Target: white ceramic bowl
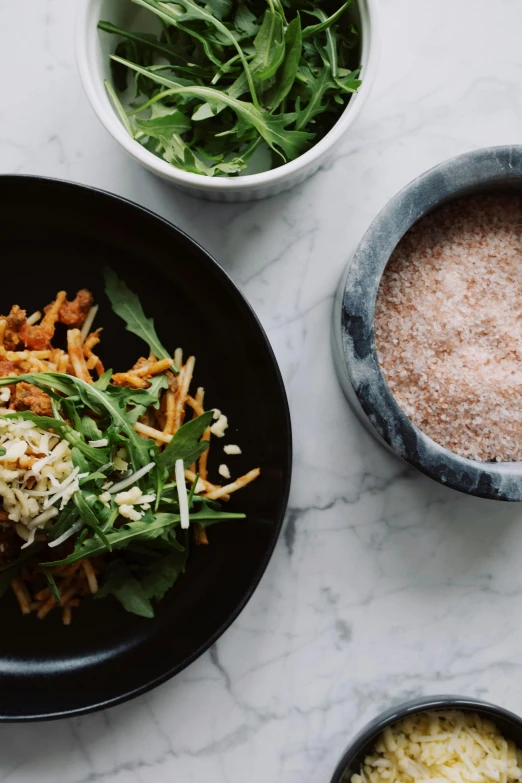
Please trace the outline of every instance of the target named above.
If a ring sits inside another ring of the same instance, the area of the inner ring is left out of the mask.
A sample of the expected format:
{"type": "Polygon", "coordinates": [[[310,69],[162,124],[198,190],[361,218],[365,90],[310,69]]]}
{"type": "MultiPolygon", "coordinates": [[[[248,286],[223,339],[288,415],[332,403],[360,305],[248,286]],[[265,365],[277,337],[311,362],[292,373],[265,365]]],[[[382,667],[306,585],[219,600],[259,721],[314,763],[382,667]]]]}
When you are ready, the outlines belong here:
{"type": "Polygon", "coordinates": [[[362,84],[357,93],[352,97],[343,113],[329,133],[312,148],[297,159],[268,172],[232,178],[212,178],[181,171],[148,151],[130,137],[113,109],[104,87],[104,79],[110,79],[109,54],[115,43],[106,35],[101,35],[97,28],[98,21],[103,18],[121,26],[129,23],[129,13],[134,7],[126,0],[77,0],[76,37],[76,54],[80,76],[89,100],[99,119],[112,136],[137,162],[175,186],[192,195],[218,201],[248,201],[280,193],[303,181],[317,171],[330,155],[334,146],[354,121],[368,96],[374,80],[378,58],[377,49],[375,0],[354,0],[354,10],[360,24],[362,43],[362,84]]]}

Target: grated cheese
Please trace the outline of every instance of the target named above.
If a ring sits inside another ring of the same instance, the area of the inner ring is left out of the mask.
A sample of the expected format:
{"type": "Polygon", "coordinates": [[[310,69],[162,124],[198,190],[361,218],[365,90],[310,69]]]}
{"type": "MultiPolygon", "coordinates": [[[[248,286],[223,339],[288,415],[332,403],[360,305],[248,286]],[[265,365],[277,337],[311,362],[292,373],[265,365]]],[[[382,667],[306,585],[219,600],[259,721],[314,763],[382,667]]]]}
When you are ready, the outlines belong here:
{"type": "Polygon", "coordinates": [[[117,505],[127,504],[129,505],[133,505],[138,502],[141,498],[143,494],[141,489],[137,486],[133,486],[130,490],[121,492],[117,494],[114,499],[117,505]]]}
{"type": "Polygon", "coordinates": [[[218,419],[210,428],[211,433],[217,437],[224,437],[225,431],[228,427],[228,421],[227,417],[223,414],[221,414],[218,419]]]}
{"type": "Polygon", "coordinates": [[[45,526],[48,521],[57,515],[58,511],[54,506],[60,499],[63,506],[78,488],[81,475],[78,468],[74,469],[69,444],[54,434],[39,428],[31,421],[10,416],[0,418],[0,445],[7,451],[0,459],[0,506],[7,512],[9,522],[14,523],[16,532],[29,546],[34,539],[35,531],[45,526]]]}
{"type": "Polygon", "coordinates": [[[238,455],[242,454],[241,448],[237,445],[233,444],[229,444],[224,446],[224,452],[228,455],[238,455]]]}
{"type": "Polygon", "coordinates": [[[218,469],[219,474],[226,479],[230,479],[231,477],[230,471],[227,465],[225,464],[221,464],[218,469]]]}
{"type": "Polygon", "coordinates": [[[120,515],[133,521],[138,521],[142,518],[142,514],[138,511],[137,511],[133,505],[125,504],[121,504],[119,507],[119,511],[120,515]]]}
{"type": "Polygon", "coordinates": [[[184,462],[182,458],[175,461],[175,474],[178,497],[180,516],[180,524],[182,529],[188,529],[190,524],[187,489],[185,480],[184,467],[184,462]]]}
{"type": "Polygon", "coordinates": [[[509,783],[522,779],[522,753],[510,740],[506,740],[498,731],[493,723],[473,713],[450,710],[426,712],[410,716],[385,729],[370,755],[365,758],[359,774],[351,776],[351,783],[429,783],[509,783]]]}

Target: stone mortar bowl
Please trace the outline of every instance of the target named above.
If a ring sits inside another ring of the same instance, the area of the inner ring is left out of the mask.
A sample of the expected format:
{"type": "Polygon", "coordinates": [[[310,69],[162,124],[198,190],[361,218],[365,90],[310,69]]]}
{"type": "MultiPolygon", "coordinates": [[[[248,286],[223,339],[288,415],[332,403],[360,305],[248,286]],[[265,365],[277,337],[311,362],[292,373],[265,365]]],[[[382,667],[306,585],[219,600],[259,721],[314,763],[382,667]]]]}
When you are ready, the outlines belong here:
{"type": "Polygon", "coordinates": [[[522,192],[522,146],[503,146],[482,149],[461,155],[430,170],[409,184],[388,203],[371,224],[356,251],[343,278],[334,306],[333,329],[333,351],[338,376],[345,395],[366,428],[383,444],[410,464],[431,478],[456,490],[484,498],[508,501],[522,501],[522,462],[481,462],[461,457],[436,443],[413,424],[399,406],[389,389],[380,368],[374,338],[374,315],[376,298],[382,274],[398,242],[417,221],[438,207],[458,197],[483,193],[495,190],[522,192]]]}

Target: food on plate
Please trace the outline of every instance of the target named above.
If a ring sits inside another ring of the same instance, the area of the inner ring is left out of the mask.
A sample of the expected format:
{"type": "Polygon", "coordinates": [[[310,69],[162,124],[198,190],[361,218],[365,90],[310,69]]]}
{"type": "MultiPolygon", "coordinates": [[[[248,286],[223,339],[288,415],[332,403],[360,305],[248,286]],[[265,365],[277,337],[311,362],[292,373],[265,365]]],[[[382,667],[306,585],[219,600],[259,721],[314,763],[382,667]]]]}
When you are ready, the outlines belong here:
{"type": "Polygon", "coordinates": [[[152,319],[147,318],[137,296],[109,269],[105,269],[105,290],[115,313],[125,321],[127,329],[143,339],[149,350],[125,373],[106,369],[96,351],[103,329],[92,329],[97,309],[90,291],[82,290],[70,302],[64,290],[42,311],[29,316],[15,303],[7,316],[0,316],[0,595],[11,587],[24,614],[35,613],[42,620],[53,608],[61,608],[64,624],[71,623],[71,611],[85,595],[99,598],[113,594],[127,610],[147,618],[154,615],[153,601],[159,601],[185,570],[191,541],[198,545],[208,544],[207,528],[219,522],[244,518],[244,514],[228,512],[221,503],[260,475],[258,467],[224,485],[210,480],[207,461],[212,437],[223,437],[228,425],[227,416],[214,409],[206,410],[204,387],[191,394],[195,362],[193,355],[184,360],[181,348],[170,354],[159,341],[152,319]],[[65,325],[65,348],[57,347],[60,324],[65,325]]]}
{"type": "Polygon", "coordinates": [[[311,0],[274,2],[216,0],[207,4],[199,0],[178,0],[174,3],[155,0],[129,0],[149,12],[149,19],[141,17],[136,29],[124,29],[102,19],[99,29],[120,39],[112,57],[112,83],[106,80],[106,88],[124,126],[132,138],[154,154],[183,171],[208,176],[231,176],[268,170],[300,156],[330,131],[361,83],[359,76],[359,34],[348,9],[352,1],[319,5],[311,0]],[[158,31],[151,31],[154,21],[158,31]]]}
{"type": "Polygon", "coordinates": [[[503,737],[492,721],[486,719],[475,713],[453,710],[435,711],[416,713],[401,720],[384,730],[370,755],[365,758],[359,773],[352,775],[350,783],[424,783],[430,781],[457,783],[508,783],[520,780],[522,776],[522,754],[512,741],[503,737]]]}

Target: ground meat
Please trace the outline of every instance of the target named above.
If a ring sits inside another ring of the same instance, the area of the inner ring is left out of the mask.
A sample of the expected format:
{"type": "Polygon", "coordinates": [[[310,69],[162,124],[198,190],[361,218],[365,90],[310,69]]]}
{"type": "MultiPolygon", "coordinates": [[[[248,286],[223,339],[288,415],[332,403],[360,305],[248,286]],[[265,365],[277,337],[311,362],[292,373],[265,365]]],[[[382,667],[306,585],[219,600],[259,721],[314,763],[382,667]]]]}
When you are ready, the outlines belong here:
{"type": "MultiPolygon", "coordinates": [[[[73,328],[81,328],[85,321],[94,301],[92,293],[86,289],[81,289],[77,294],[74,300],[70,302],[66,300],[61,307],[58,317],[59,322],[73,328]]],[[[51,305],[45,308],[46,313],[51,305]]]]}
{"type": "Polygon", "coordinates": [[[0,360],[0,377],[3,378],[18,374],[17,367],[15,363],[5,360],[0,360]]]}
{"type": "Polygon", "coordinates": [[[4,341],[4,347],[8,350],[16,351],[23,347],[23,340],[19,334],[21,329],[26,324],[26,311],[21,309],[18,305],[13,305],[10,313],[7,317],[7,326],[4,341]]]}
{"type": "Polygon", "coordinates": [[[52,416],[53,414],[50,396],[35,386],[25,382],[21,382],[16,386],[15,405],[15,409],[20,411],[27,410],[31,410],[35,415],[44,416],[52,416]]]}

